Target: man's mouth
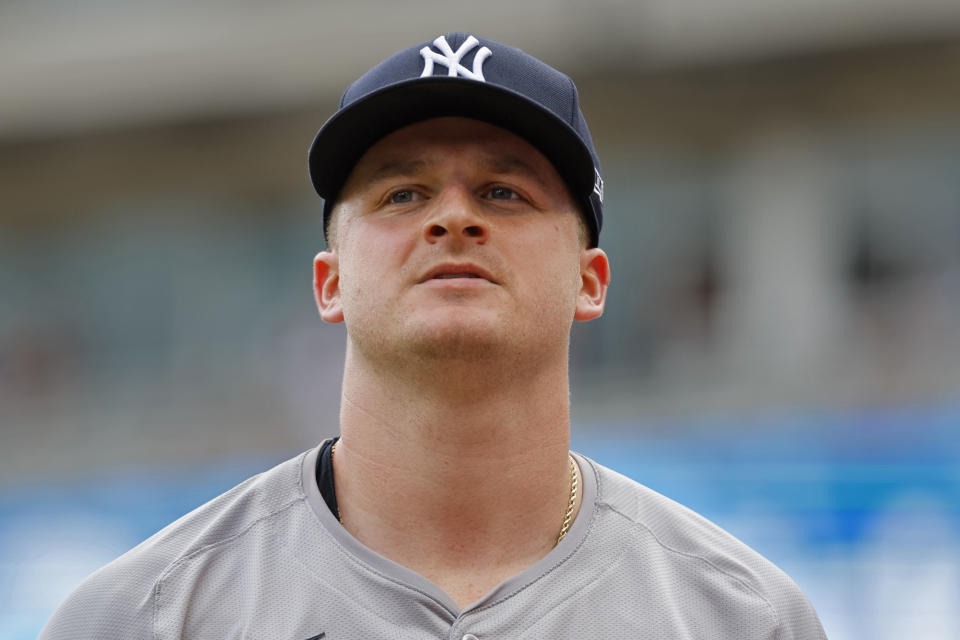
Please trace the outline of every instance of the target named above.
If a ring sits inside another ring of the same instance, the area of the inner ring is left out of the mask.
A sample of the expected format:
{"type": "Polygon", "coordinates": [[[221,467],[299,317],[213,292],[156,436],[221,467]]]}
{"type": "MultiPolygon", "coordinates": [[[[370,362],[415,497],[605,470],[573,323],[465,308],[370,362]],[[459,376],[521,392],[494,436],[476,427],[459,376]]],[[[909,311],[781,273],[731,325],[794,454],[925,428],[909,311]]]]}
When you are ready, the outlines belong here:
{"type": "Polygon", "coordinates": [[[475,264],[469,263],[445,263],[436,266],[431,269],[425,274],[420,282],[426,282],[430,280],[447,279],[476,279],[485,280],[494,284],[497,284],[490,273],[483,268],[475,264]]]}

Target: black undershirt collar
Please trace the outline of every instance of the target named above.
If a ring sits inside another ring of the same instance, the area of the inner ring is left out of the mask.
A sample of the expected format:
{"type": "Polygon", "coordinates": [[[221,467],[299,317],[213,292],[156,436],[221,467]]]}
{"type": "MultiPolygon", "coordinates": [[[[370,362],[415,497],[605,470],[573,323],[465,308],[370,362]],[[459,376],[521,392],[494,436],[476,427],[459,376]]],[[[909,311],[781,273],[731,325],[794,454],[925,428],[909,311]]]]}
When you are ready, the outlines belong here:
{"type": "Polygon", "coordinates": [[[339,439],[339,437],[335,437],[323,443],[318,456],[315,471],[316,482],[322,497],[333,515],[339,520],[339,511],[335,489],[332,456],[332,447],[339,439]]]}

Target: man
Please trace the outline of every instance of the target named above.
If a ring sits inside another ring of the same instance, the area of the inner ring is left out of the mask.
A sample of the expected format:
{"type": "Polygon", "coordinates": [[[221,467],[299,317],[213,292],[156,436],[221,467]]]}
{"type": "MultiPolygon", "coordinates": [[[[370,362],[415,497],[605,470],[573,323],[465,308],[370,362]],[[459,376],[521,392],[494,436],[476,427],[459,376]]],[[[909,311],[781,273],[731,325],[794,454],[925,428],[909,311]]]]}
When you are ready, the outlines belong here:
{"type": "Polygon", "coordinates": [[[403,51],[372,69],[346,91],[338,112],[321,129],[310,152],[310,175],[324,202],[328,249],[315,258],[315,297],[323,320],[346,323],[348,336],[338,437],[238,486],[173,524],[89,578],[56,613],[41,638],[288,638],[292,639],[397,638],[811,639],[825,637],[816,615],[796,585],[775,567],[711,523],[652,491],[569,450],[568,346],[571,322],[600,316],[611,275],[607,257],[597,246],[602,223],[602,179],[572,81],[518,49],[457,32],[403,51]]]}

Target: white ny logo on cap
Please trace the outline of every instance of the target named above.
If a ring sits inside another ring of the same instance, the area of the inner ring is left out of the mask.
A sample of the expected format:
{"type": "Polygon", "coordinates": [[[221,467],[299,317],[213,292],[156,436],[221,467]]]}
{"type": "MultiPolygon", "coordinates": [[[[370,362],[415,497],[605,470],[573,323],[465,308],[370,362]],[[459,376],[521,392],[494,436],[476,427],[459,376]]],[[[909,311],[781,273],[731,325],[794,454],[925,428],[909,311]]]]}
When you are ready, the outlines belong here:
{"type": "Polygon", "coordinates": [[[433,41],[433,45],[441,51],[443,55],[437,53],[429,47],[424,47],[419,51],[424,60],[424,68],[420,77],[433,76],[434,61],[448,67],[448,76],[453,77],[460,76],[485,82],[482,72],[482,67],[484,63],[492,54],[491,50],[485,46],[478,50],[474,57],[472,71],[463,66],[460,62],[463,57],[480,43],[474,36],[470,35],[455,52],[446,41],[445,37],[441,35],[433,41]]]}

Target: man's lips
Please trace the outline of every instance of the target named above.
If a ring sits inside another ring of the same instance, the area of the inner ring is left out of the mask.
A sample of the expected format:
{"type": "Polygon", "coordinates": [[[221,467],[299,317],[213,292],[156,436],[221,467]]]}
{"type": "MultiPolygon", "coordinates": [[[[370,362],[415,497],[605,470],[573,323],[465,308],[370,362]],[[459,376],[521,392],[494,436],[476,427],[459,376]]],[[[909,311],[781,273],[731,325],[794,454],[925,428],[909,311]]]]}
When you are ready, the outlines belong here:
{"type": "Polygon", "coordinates": [[[483,268],[471,263],[444,263],[434,267],[427,272],[420,281],[422,283],[434,280],[473,279],[482,279],[497,284],[491,274],[483,268]]]}

